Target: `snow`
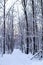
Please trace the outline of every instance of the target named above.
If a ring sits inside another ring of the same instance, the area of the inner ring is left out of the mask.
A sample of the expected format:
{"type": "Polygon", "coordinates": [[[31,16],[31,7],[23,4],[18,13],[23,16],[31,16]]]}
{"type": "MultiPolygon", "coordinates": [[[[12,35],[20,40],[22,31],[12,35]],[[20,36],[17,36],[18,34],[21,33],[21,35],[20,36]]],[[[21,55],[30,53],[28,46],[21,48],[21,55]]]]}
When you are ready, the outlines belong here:
{"type": "Polygon", "coordinates": [[[31,60],[29,59],[33,56],[32,55],[30,52],[27,56],[24,52],[23,54],[19,49],[14,49],[13,53],[11,54],[7,54],[3,55],[3,57],[0,56],[0,65],[43,65],[43,60],[37,60],[35,59],[31,60]]]}

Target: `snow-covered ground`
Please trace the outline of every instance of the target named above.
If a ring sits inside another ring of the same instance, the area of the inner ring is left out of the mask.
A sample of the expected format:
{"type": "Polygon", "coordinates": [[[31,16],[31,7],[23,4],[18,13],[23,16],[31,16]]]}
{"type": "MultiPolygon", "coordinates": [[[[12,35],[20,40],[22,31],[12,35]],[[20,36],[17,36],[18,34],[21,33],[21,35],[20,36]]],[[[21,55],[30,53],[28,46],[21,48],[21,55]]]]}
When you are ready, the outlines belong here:
{"type": "Polygon", "coordinates": [[[0,56],[0,65],[43,65],[43,60],[36,60],[38,59],[34,60],[36,59],[30,60],[30,59],[32,56],[32,54],[29,54],[27,55],[21,52],[21,51],[17,49],[16,48],[12,54],[7,54],[3,55],[3,57],[0,56]]]}

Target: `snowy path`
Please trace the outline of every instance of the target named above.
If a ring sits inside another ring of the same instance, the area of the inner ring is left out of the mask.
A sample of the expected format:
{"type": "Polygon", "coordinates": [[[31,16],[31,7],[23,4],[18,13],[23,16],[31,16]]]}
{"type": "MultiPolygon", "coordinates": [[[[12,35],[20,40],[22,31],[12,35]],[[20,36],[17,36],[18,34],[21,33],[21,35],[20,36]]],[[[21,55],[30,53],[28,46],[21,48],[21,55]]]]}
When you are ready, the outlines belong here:
{"type": "Polygon", "coordinates": [[[22,51],[15,49],[13,53],[11,55],[9,54],[10,55],[6,54],[2,57],[0,57],[0,65],[43,65],[43,61],[41,60],[34,60],[36,59],[31,60],[29,59],[33,56],[31,54],[27,55],[23,53],[20,52],[22,51]]]}

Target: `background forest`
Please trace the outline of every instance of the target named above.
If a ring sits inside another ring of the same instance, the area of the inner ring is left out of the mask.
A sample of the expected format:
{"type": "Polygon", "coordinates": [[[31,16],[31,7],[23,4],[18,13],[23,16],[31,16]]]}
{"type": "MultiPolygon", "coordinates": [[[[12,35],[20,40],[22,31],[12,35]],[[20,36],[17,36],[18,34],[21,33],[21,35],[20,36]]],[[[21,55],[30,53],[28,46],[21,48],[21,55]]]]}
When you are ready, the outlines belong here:
{"type": "Polygon", "coordinates": [[[0,53],[4,54],[7,53],[12,53],[14,49],[19,49],[23,52],[27,54],[29,54],[30,51],[33,55],[34,54],[38,52],[41,51],[41,53],[43,56],[42,52],[43,53],[42,49],[43,51],[43,0],[14,0],[10,2],[9,0],[0,0],[0,53]]]}

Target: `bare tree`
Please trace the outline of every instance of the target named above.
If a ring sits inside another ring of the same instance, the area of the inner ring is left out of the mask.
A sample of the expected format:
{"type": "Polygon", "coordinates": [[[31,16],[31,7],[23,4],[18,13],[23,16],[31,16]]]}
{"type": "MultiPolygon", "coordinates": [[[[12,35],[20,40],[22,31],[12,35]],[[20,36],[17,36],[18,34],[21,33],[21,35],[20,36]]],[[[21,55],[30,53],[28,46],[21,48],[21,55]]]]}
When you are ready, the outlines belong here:
{"type": "Polygon", "coordinates": [[[12,30],[11,35],[11,42],[10,47],[11,45],[11,51],[13,51],[14,45],[14,37],[13,39],[14,35],[13,36],[14,32],[13,29],[13,24],[14,20],[13,22],[14,17],[13,12],[14,14],[14,6],[12,9],[12,17],[11,15],[12,19],[12,27],[11,25],[12,29],[11,32],[12,30]]]}
{"type": "Polygon", "coordinates": [[[4,30],[3,33],[4,31],[3,38],[4,36],[3,43],[3,54],[5,54],[5,0],[4,1],[4,24],[3,22],[4,26],[4,30]]]}
{"type": "MultiPolygon", "coordinates": [[[[34,14],[34,0],[32,0],[32,4],[33,16],[33,33],[35,36],[35,29],[34,24],[35,26],[34,14]]],[[[33,41],[34,41],[33,48],[33,55],[35,52],[35,38],[34,36],[33,41]]]]}
{"type": "Polygon", "coordinates": [[[24,6],[24,11],[26,22],[26,36],[27,34],[26,43],[27,45],[26,54],[30,53],[29,52],[29,42],[28,33],[29,35],[28,30],[28,22],[27,15],[26,8],[27,0],[22,0],[23,8],[24,6]]]}

